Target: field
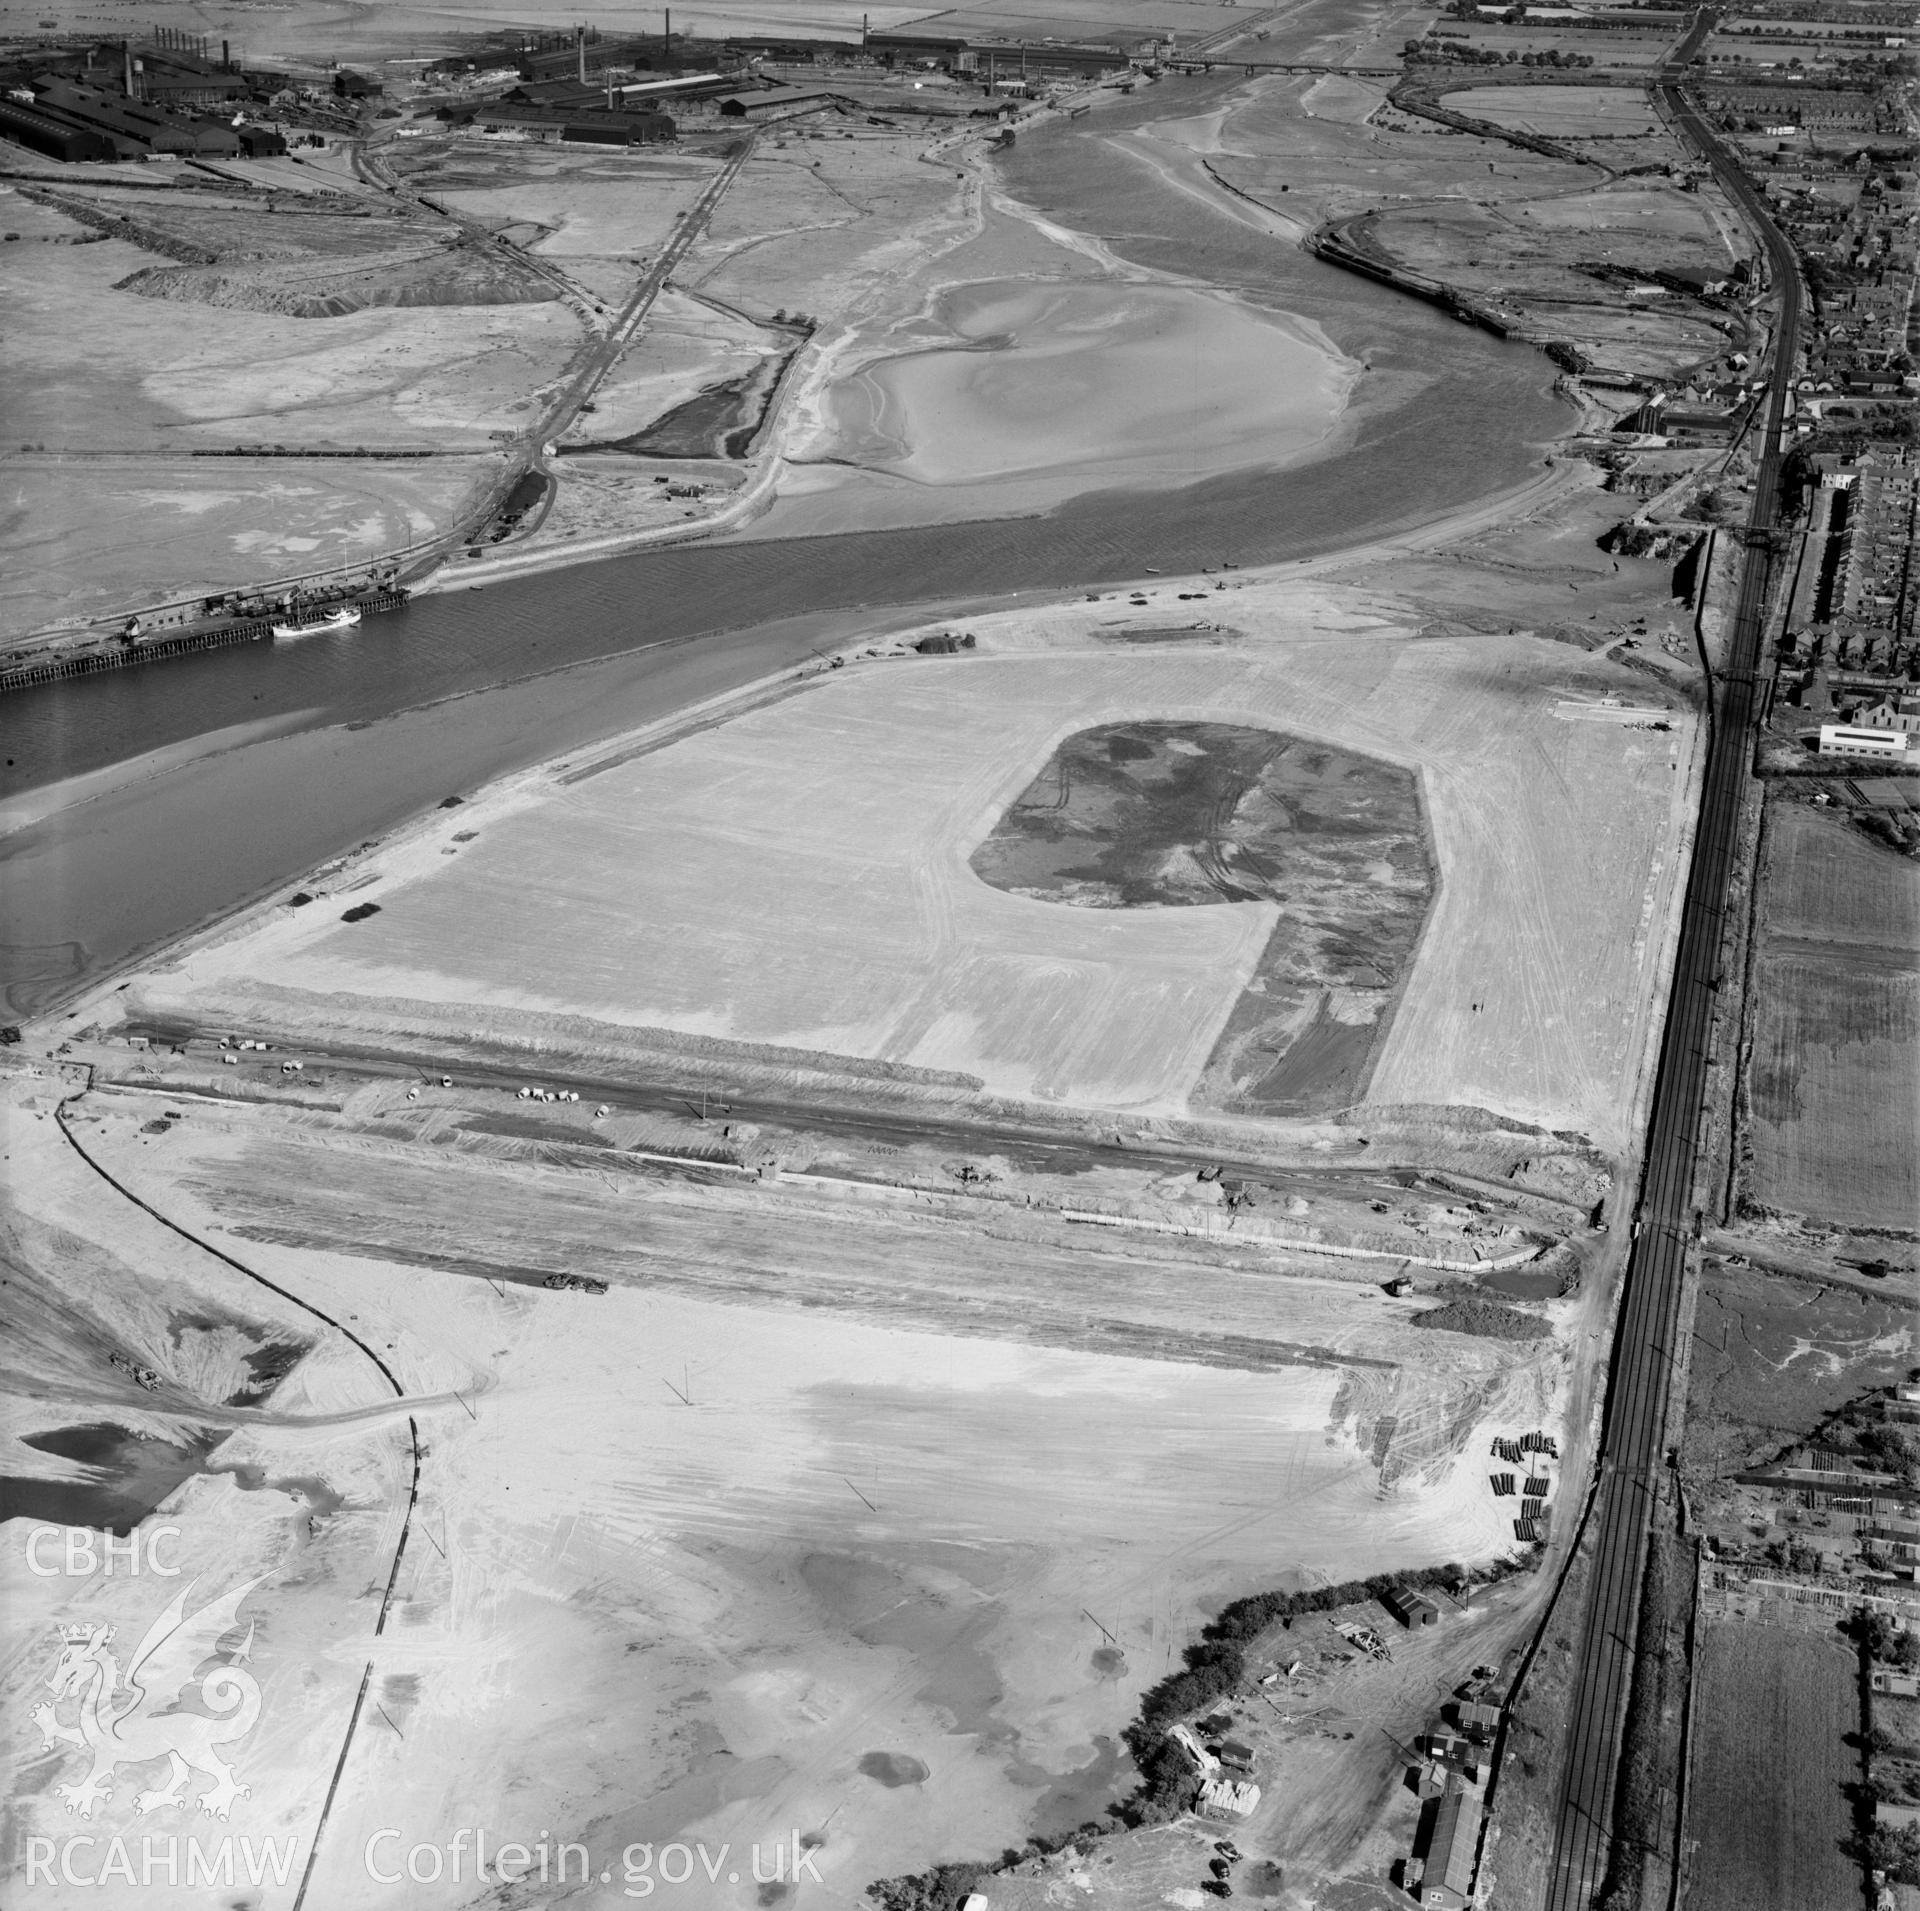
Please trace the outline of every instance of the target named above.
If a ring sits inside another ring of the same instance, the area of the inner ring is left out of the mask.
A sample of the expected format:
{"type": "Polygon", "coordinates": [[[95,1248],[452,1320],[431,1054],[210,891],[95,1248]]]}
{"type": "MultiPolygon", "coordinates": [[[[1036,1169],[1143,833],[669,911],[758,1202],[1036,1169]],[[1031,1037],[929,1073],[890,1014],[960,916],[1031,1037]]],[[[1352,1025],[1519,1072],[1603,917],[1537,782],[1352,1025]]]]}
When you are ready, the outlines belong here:
{"type": "Polygon", "coordinates": [[[1115,138],[1114,145],[1162,163],[1179,152],[1204,160],[1207,172],[1240,191],[1250,192],[1270,214],[1296,224],[1301,237],[1323,219],[1349,216],[1378,206],[1388,192],[1396,201],[1455,200],[1497,187],[1503,203],[1523,202],[1582,183],[1582,176],[1563,162],[1472,136],[1460,135],[1384,106],[1384,92],[1347,80],[1287,80],[1276,77],[1255,81],[1236,91],[1215,111],[1185,119],[1167,119],[1115,138]],[[1359,123],[1370,96],[1374,122],[1359,123]]]}
{"type": "Polygon", "coordinates": [[[1504,127],[1557,139],[1650,135],[1659,131],[1661,125],[1645,94],[1627,89],[1544,85],[1476,87],[1443,95],[1441,103],[1454,111],[1504,127]]]}
{"type": "MultiPolygon", "coordinates": [[[[1479,21],[1469,24],[1461,40],[1479,51],[1503,56],[1510,51],[1517,57],[1554,52],[1582,54],[1595,61],[1590,74],[1644,74],[1667,59],[1685,30],[1681,26],[1642,33],[1568,30],[1545,20],[1527,20],[1515,23],[1479,21]]],[[[1460,69],[1471,76],[1475,67],[1460,69]]]]}
{"type": "Polygon", "coordinates": [[[1886,1732],[1895,1743],[1897,1757],[1920,1759],[1920,1700],[1910,1700],[1877,1694],[1872,1697],[1872,1723],[1886,1732]]]}
{"type": "Polygon", "coordinates": [[[1884,1297],[1709,1260],[1703,1269],[1689,1366],[1685,1453],[1689,1467],[1702,1474],[1725,1474],[1770,1458],[1862,1392],[1906,1377],[1920,1351],[1911,1305],[1891,1279],[1884,1297]]]}
{"type": "Polygon", "coordinates": [[[1748,1079],[1753,1157],[1746,1188],[1759,1207],[1848,1228],[1910,1230],[1920,1206],[1920,1120],[1912,1092],[1920,1057],[1920,872],[1838,820],[1801,804],[1775,803],[1769,808],[1748,1079]]]}
{"type": "MultiPolygon", "coordinates": [[[[1215,111],[1111,136],[1115,149],[1202,192],[1221,182],[1248,196],[1277,227],[1301,239],[1323,222],[1338,222],[1338,236],[1366,256],[1446,285],[1528,338],[1571,342],[1599,364],[1668,375],[1726,350],[1729,317],[1679,299],[1628,302],[1593,266],[1643,273],[1685,266],[1724,267],[1746,246],[1738,223],[1710,192],[1691,194],[1635,176],[1594,187],[1595,171],[1485,137],[1453,131],[1376,101],[1366,124],[1369,100],[1348,84],[1270,79],[1239,88],[1215,111]]],[[[1447,103],[1474,116],[1592,128],[1601,165],[1653,169],[1681,156],[1664,130],[1645,131],[1645,96],[1603,88],[1475,86],[1444,94],[1447,103]]]]}
{"type": "MultiPolygon", "coordinates": [[[[1389,631],[1328,641],[1300,627],[1284,586],[1251,586],[1231,603],[1246,642],[1214,651],[1099,644],[1100,614],[1080,613],[1053,641],[1096,648],[1022,650],[1017,617],[998,655],[874,663],[651,754],[625,751],[559,779],[521,782],[451,823],[430,827],[354,889],[380,913],[348,925],[334,908],[282,913],[150,982],[151,999],[204,1013],[264,985],[299,1020],[315,994],[488,1005],[502,1028],[515,1011],[548,1012],[944,1072],[1042,1103],[1181,1112],[1283,912],[1272,900],[1194,909],[1087,910],[1005,893],[979,880],[967,860],[1067,734],[1140,719],[1266,724],[1419,771],[1440,891],[1367,1097],[1394,1106],[1466,1103],[1621,1146],[1669,910],[1692,724],[1676,709],[1656,729],[1559,722],[1555,705],[1608,688],[1616,672],[1576,651],[1523,637],[1411,642],[1389,631]]],[[[1327,994],[1328,1012],[1368,1020],[1378,1006],[1327,994]]]]}
{"type": "Polygon", "coordinates": [[[1855,1655],[1835,1638],[1730,1619],[1704,1624],[1694,1696],[1697,1719],[1687,1837],[1695,1846],[1687,1903],[1694,1911],[1845,1911],[1861,1902],[1861,1871],[1844,1849],[1852,1834],[1852,1808],[1846,1789],[1861,1779],[1859,1756],[1844,1740],[1860,1726],[1855,1655]]]}
{"type": "Polygon", "coordinates": [[[1365,254],[1451,286],[1485,310],[1515,316],[1530,330],[1569,340],[1600,362],[1622,370],[1670,371],[1712,358],[1727,349],[1730,320],[1684,300],[1669,299],[1628,306],[1608,300],[1606,287],[1587,267],[1598,265],[1640,274],[1686,267],[1725,269],[1732,257],[1721,229],[1698,196],[1633,181],[1597,190],[1585,187],[1537,198],[1418,204],[1361,215],[1340,228],[1345,241],[1365,254]]]}

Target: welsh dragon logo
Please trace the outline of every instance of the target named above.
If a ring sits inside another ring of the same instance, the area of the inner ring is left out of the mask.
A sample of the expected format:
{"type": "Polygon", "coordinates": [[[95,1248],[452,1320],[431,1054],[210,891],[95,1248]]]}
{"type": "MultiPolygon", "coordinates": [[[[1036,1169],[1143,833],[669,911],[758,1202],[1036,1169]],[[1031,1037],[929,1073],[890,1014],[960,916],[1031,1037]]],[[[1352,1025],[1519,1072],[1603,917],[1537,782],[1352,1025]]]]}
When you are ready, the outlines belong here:
{"type": "Polygon", "coordinates": [[[186,1616],[185,1605],[193,1584],[181,1590],[148,1629],[123,1671],[110,1649],[113,1627],[80,1625],[62,1628],[60,1656],[47,1682],[55,1702],[36,1705],[32,1714],[48,1748],[65,1745],[86,1749],[93,1763],[81,1783],[56,1787],[69,1813],[89,1818],[112,1793],[116,1768],[168,1761],[166,1782],[138,1793],[133,1803],[142,1815],[167,1805],[186,1807],[190,1773],[201,1773],[215,1782],[197,1798],[202,1813],[225,1821],[235,1800],[250,1795],[216,1749],[246,1737],[259,1718],[260,1686],[242,1663],[249,1657],[254,1627],[230,1654],[219,1654],[220,1640],[238,1627],[238,1607],[265,1575],[260,1575],[186,1616]],[[79,1714],[73,1724],[61,1721],[56,1707],[77,1698],[79,1714]],[[178,1709],[195,1685],[204,1712],[178,1709]],[[200,1666],[214,1655],[223,1660],[196,1679],[200,1666]]]}

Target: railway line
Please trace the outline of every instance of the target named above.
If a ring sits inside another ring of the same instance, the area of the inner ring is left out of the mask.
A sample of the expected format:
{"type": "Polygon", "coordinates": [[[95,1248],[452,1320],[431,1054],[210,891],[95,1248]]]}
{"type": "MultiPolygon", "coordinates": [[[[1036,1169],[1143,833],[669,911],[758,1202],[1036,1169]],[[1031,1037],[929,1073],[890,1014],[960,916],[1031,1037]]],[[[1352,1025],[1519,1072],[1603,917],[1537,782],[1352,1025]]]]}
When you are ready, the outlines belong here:
{"type": "Polygon", "coordinates": [[[1731,631],[1727,666],[1713,690],[1709,755],[1655,1088],[1624,1296],[1613,1352],[1600,1457],[1591,1591],[1577,1648],[1568,1746],[1547,1902],[1548,1911],[1588,1911],[1606,1884],[1638,1616],[1653,1514],[1667,1466],[1667,1411],[1688,1255],[1700,1224],[1692,1199],[1719,998],[1721,953],[1750,757],[1782,461],[1781,441],[1804,313],[1804,295],[1794,254],[1735,159],[1683,92],[1680,74],[1712,28],[1712,16],[1701,14],[1660,79],[1659,90],[1673,122],[1700,152],[1765,249],[1779,303],[1765,416],[1765,435],[1747,530],[1747,558],[1731,631]]]}

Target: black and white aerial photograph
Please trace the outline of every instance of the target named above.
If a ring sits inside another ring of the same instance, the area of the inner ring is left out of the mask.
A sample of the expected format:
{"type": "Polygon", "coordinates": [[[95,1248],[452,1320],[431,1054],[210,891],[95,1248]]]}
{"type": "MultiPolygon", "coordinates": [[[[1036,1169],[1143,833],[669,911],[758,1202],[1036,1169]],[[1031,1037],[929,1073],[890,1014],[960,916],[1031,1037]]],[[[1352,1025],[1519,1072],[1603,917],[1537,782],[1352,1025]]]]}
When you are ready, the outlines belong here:
{"type": "Polygon", "coordinates": [[[1920,1911],[1920,0],[650,0],[0,0],[0,1903],[22,1911],[1254,1911],[1920,1911]]]}

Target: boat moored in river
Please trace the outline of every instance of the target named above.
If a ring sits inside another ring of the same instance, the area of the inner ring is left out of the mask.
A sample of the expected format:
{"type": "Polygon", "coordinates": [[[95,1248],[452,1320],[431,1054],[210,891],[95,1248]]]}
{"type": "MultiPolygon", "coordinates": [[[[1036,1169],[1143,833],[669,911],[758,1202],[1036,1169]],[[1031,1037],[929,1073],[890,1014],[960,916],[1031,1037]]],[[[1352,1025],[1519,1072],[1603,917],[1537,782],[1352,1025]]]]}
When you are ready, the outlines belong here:
{"type": "Polygon", "coordinates": [[[345,605],[303,617],[297,616],[271,623],[271,634],[277,640],[289,640],[356,627],[362,620],[361,609],[355,605],[345,605]]]}

